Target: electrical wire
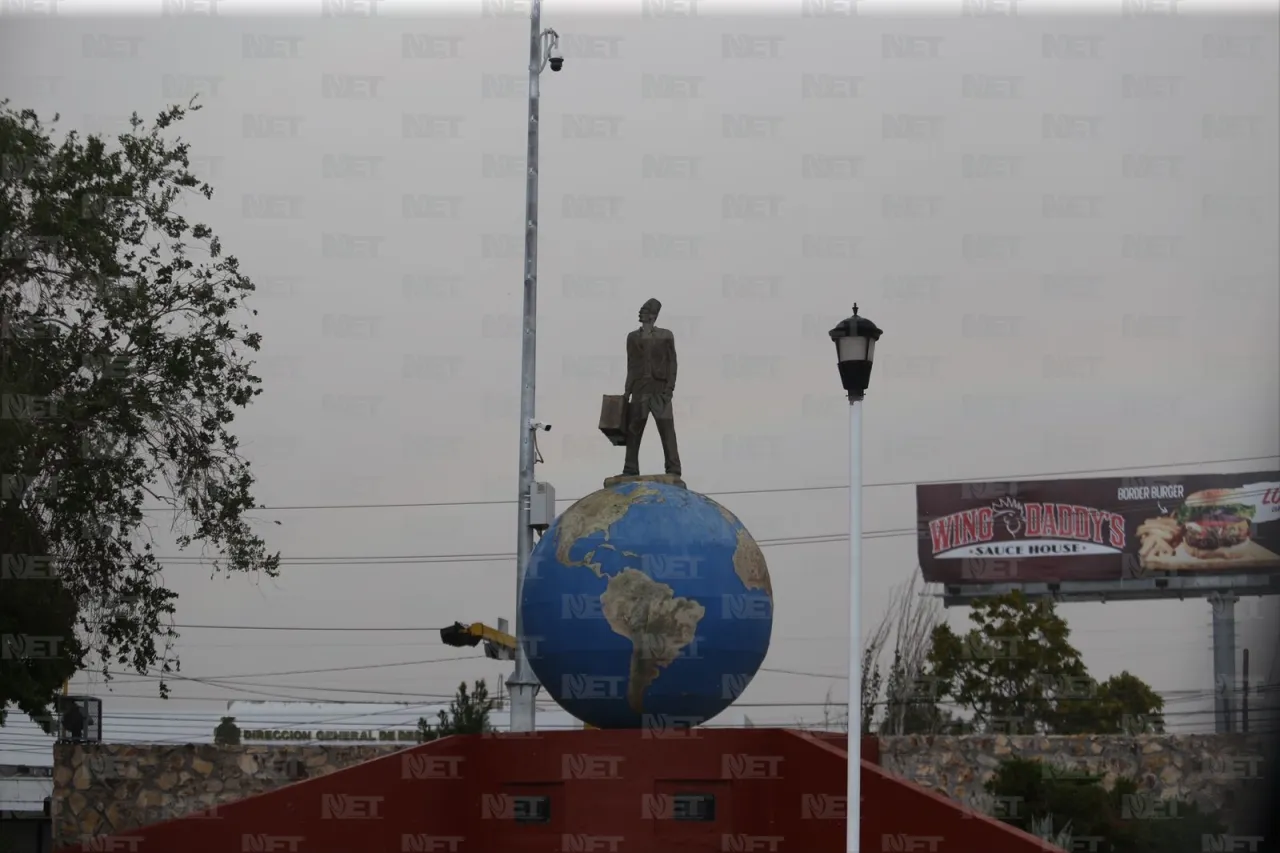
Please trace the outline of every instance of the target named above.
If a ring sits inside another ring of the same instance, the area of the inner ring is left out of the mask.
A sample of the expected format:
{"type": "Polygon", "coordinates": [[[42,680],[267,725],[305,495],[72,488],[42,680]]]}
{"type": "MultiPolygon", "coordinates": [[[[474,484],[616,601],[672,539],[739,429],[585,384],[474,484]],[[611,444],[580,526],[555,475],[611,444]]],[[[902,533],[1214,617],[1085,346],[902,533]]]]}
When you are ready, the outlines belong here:
{"type": "MultiPolygon", "coordinates": [[[[514,552],[499,553],[433,554],[405,555],[350,555],[327,557],[309,557],[281,558],[281,567],[339,567],[362,566],[366,567],[407,565],[444,564],[479,562],[508,562],[517,558],[514,552]]],[[[760,540],[755,543],[762,548],[847,542],[848,533],[828,533],[760,540]]],[[[185,567],[213,566],[220,557],[158,556],[166,566],[185,567]]],[[[918,527],[904,527],[864,532],[864,539],[888,538],[918,535],[918,527]]]]}
{"type": "MultiPolygon", "coordinates": [[[[306,632],[323,631],[390,632],[432,632],[441,631],[440,627],[353,627],[331,626],[259,626],[237,625],[181,624],[173,624],[165,627],[188,629],[245,630],[262,631],[302,631],[306,632]]],[[[313,647],[312,643],[306,646],[313,647]]]]}
{"type": "MultiPolygon", "coordinates": [[[[398,642],[376,642],[361,643],[345,641],[331,642],[271,643],[267,650],[303,648],[420,648],[424,644],[435,644],[443,641],[437,636],[427,636],[414,641],[398,642]]],[[[321,626],[270,626],[262,627],[239,625],[168,625],[174,628],[197,628],[235,630],[295,630],[313,632],[323,632],[331,629],[321,626]]],[[[778,636],[770,638],[771,645],[782,643],[821,642],[825,643],[844,642],[847,638],[837,634],[778,636]]],[[[183,638],[180,646],[186,649],[247,649],[264,650],[261,644],[255,642],[231,643],[193,642],[183,638]]],[[[388,628],[374,627],[366,628],[342,627],[332,629],[338,631],[375,632],[386,631],[436,632],[438,628],[388,628]]],[[[1096,634],[1133,633],[1133,628],[1103,628],[1081,632],[1077,637],[1091,637],[1096,634]]],[[[1185,628],[1181,626],[1166,626],[1161,630],[1166,634],[1184,634],[1185,628]]],[[[1158,643],[1167,645],[1168,641],[1149,637],[1158,643]]],[[[1133,644],[1125,642],[1122,647],[1130,648],[1133,644]]]]}
{"type": "MultiPolygon", "coordinates": [[[[199,624],[172,624],[165,627],[186,629],[237,630],[259,631],[348,632],[439,632],[441,627],[384,627],[380,626],[362,627],[330,626],[266,626],[199,624]]],[[[418,646],[423,642],[440,642],[438,636],[413,642],[399,643],[370,643],[353,644],[344,642],[331,644],[315,643],[281,644],[273,643],[271,648],[318,647],[382,647],[418,646]]],[[[770,641],[845,641],[846,637],[831,635],[777,637],[770,641]]],[[[192,647],[207,648],[240,648],[257,647],[257,644],[218,644],[201,642],[185,644],[192,647]]],[[[1096,634],[1121,633],[1133,633],[1131,628],[1100,628],[1080,632],[1075,636],[1092,636],[1096,634]]],[[[1185,629],[1181,626],[1167,626],[1169,633],[1182,633],[1185,629]]]]}
{"type": "MultiPolygon", "coordinates": [[[[274,672],[201,676],[206,679],[233,679],[263,677],[274,677],[316,673],[385,668],[446,663],[458,660],[477,660],[488,659],[480,655],[464,655],[459,657],[443,658],[325,668],[291,670],[274,672]]],[[[345,631],[438,631],[438,628],[329,628],[313,626],[273,626],[175,625],[170,627],[247,630],[289,630],[312,631],[340,630],[345,631]]],[[[187,679],[179,673],[131,673],[120,678],[113,678],[110,684],[126,684],[153,679],[187,679]]],[[[758,671],[811,677],[841,679],[847,678],[847,673],[828,674],[782,668],[762,667],[758,671]]],[[[839,639],[829,638],[778,637],[782,641],[809,639],[839,639]]],[[[1110,629],[1115,632],[1122,632],[1127,629],[1110,629]]],[[[288,685],[296,689],[297,685],[288,685]]]]}
{"type": "MultiPolygon", "coordinates": [[[[292,690],[417,698],[438,697],[446,695],[412,691],[381,690],[370,688],[304,685],[296,684],[263,684],[242,679],[267,677],[274,678],[297,675],[371,669],[379,669],[488,659],[478,655],[464,655],[455,657],[348,666],[218,675],[189,676],[178,673],[132,673],[112,679],[108,684],[110,695],[126,698],[160,698],[127,694],[116,694],[112,688],[121,685],[151,684],[160,681],[196,683],[216,687],[235,687],[258,688],[283,687],[292,690]]],[[[847,673],[826,673],[775,667],[761,667],[759,671],[763,673],[825,679],[837,681],[847,680],[847,673]]],[[[1169,703],[1213,698],[1215,690],[1198,690],[1166,691],[1159,694],[1169,703]]],[[[1250,689],[1256,694],[1272,689],[1273,685],[1251,685],[1250,689]]],[[[210,627],[231,627],[255,630],[252,626],[205,626],[210,627]]],[[[327,697],[308,697],[313,701],[328,701],[327,697]]],[[[279,626],[271,626],[266,630],[286,630],[279,626]]],[[[294,694],[285,698],[308,699],[294,694]]],[[[1159,642],[1162,649],[1167,644],[1159,642]]]]}
{"type": "MultiPolygon", "coordinates": [[[[1157,468],[1175,468],[1259,461],[1280,458],[1277,454],[1268,455],[1188,462],[1181,462],[1062,471],[992,477],[963,478],[927,481],[893,481],[863,484],[862,488],[873,488],[972,482],[998,482],[1133,471],[1157,468]]],[[[475,500],[471,501],[441,501],[397,503],[327,505],[301,505],[266,507],[255,507],[254,511],[345,510],[354,509],[413,508],[514,505],[516,500],[475,500]]],[[[708,497],[722,496],[806,492],[849,489],[846,484],[833,485],[730,490],[704,492],[708,497]]],[[[174,507],[149,507],[141,510],[145,512],[174,512],[174,507]]],[[[573,503],[582,498],[561,498],[556,503],[573,503]]]]}
{"type": "MultiPolygon", "coordinates": [[[[375,711],[351,713],[330,718],[301,720],[264,720],[262,726],[312,726],[343,722],[367,726],[368,718],[385,714],[396,714],[438,708],[447,697],[437,693],[437,701],[429,703],[398,703],[397,707],[375,711]]],[[[186,720],[175,720],[172,711],[149,712],[136,710],[113,715],[113,728],[126,732],[130,730],[155,731],[155,721],[177,722],[194,727],[202,736],[213,715],[206,718],[193,716],[186,720]]],[[[48,747],[40,747],[51,738],[46,734],[8,730],[5,736],[20,739],[0,741],[0,746],[14,752],[43,753],[48,747]]],[[[1264,707],[1250,708],[1250,735],[1273,734],[1280,730],[1280,709],[1264,703],[1264,707]]],[[[1178,710],[1161,711],[1168,733],[1175,730],[1190,731],[1200,723],[1185,718],[1210,717],[1216,713],[1214,709],[1178,710]]],[[[847,707],[847,703],[828,701],[818,702],[737,702],[734,707],[777,708],[801,708],[822,707],[836,710],[847,707]]],[[[1182,699],[1209,698],[1213,691],[1166,691],[1163,695],[1180,693],[1187,694],[1182,699]]],[[[1248,688],[1251,693],[1258,694],[1280,689],[1280,685],[1266,684],[1248,688]]],[[[190,737],[180,734],[171,738],[146,740],[153,743],[188,742],[190,737]]],[[[334,701],[303,698],[304,702],[315,704],[345,704],[340,700],[334,701]]],[[[940,701],[934,703],[940,708],[961,710],[954,702],[940,701]]],[[[543,725],[542,729],[575,728],[575,726],[543,725]]],[[[890,704],[890,700],[880,700],[867,704],[881,706],[890,704]]],[[[192,697],[173,697],[209,702],[218,700],[192,697]]],[[[551,708],[550,700],[538,700],[540,707],[551,708]]],[[[803,720],[784,721],[785,726],[803,724],[803,720]]],[[[1247,688],[1241,687],[1230,692],[1241,693],[1247,688]]],[[[707,728],[716,728],[717,724],[707,724],[707,728]]]]}
{"type": "MultiPolygon", "coordinates": [[[[376,711],[347,713],[337,717],[311,718],[282,717],[273,716],[258,720],[245,720],[242,728],[258,728],[313,725],[354,720],[364,720],[372,717],[412,713],[419,709],[437,709],[449,704],[447,700],[435,702],[398,703],[396,708],[386,708],[376,711]]],[[[192,726],[201,726],[213,717],[219,716],[220,712],[210,711],[202,715],[179,719],[167,713],[146,714],[112,714],[113,728],[127,730],[145,730],[158,721],[172,722],[192,726]]],[[[786,708],[791,707],[847,707],[847,702],[809,701],[779,701],[775,702],[735,702],[732,707],[786,708]]],[[[16,732],[6,733],[19,737],[45,737],[42,733],[16,732]]],[[[538,700],[539,708],[544,709],[556,707],[553,702],[538,700]]],[[[945,707],[958,707],[949,703],[937,703],[945,707]]]]}
{"type": "MultiPolygon", "coordinates": [[[[416,565],[437,563],[490,562],[505,562],[516,558],[514,552],[479,552],[451,554],[312,556],[298,557],[281,557],[281,566],[353,566],[416,565]]],[[[830,543],[847,541],[847,532],[815,534],[755,540],[760,548],[830,543]]],[[[923,538],[927,535],[921,525],[908,527],[864,531],[863,539],[889,538],[911,536],[923,538]]],[[[167,565],[182,566],[201,566],[212,565],[220,558],[203,556],[170,555],[157,558],[167,565]]],[[[1158,510],[1159,502],[1126,506],[1127,511],[1158,510]]],[[[1263,494],[1264,490],[1255,490],[1241,495],[1263,494]]]]}
{"type": "MultiPolygon", "coordinates": [[[[362,713],[352,713],[321,719],[292,720],[275,718],[245,722],[261,728],[312,727],[341,723],[377,730],[377,725],[369,725],[370,717],[385,714],[408,714],[438,710],[443,703],[409,703],[402,707],[362,713]]],[[[1280,731],[1280,708],[1250,708],[1250,735],[1263,735],[1280,731]]],[[[7,737],[22,739],[0,741],[0,747],[16,751],[34,752],[41,751],[40,745],[49,743],[53,736],[40,733],[11,731],[5,733],[7,737]]],[[[735,703],[734,708],[825,708],[838,711],[847,708],[847,702],[822,701],[818,702],[755,702],[735,703]]],[[[173,717],[158,715],[150,720],[140,716],[137,721],[114,723],[112,728],[125,734],[135,731],[154,732],[156,721],[174,722],[173,717]]],[[[1160,715],[1168,725],[1195,726],[1197,722],[1186,717],[1210,717],[1216,713],[1212,708],[1203,710],[1164,712],[1160,715]]],[[[190,732],[203,735],[220,714],[210,713],[208,717],[179,720],[190,732]]],[[[171,730],[164,733],[173,736],[158,739],[143,737],[149,743],[181,743],[190,741],[192,735],[180,733],[173,735],[171,730]]],[[[960,709],[955,703],[939,702],[935,705],[945,710],[960,709]]],[[[544,725],[540,729],[572,728],[576,726],[544,725]]],[[[867,703],[881,707],[888,702],[867,703]]],[[[708,724],[703,727],[715,728],[717,724],[708,724]]],[[[733,724],[720,724],[727,727],[739,727],[733,724]]]]}
{"type": "MultiPolygon", "coordinates": [[[[449,701],[443,699],[430,702],[398,703],[396,707],[364,712],[353,712],[334,717],[298,719],[283,717],[268,717],[261,720],[245,720],[245,726],[254,728],[321,725],[335,722],[362,721],[378,716],[413,713],[419,710],[435,710],[447,705],[449,701]]],[[[114,729],[126,731],[137,730],[142,731],[153,730],[157,721],[202,728],[209,720],[226,715],[223,711],[210,711],[203,715],[175,718],[172,712],[111,714],[114,729]]],[[[848,702],[826,701],[788,701],[784,702],[734,702],[733,708],[813,708],[818,707],[847,708],[848,702]]],[[[1249,715],[1251,726],[1255,722],[1280,722],[1280,709],[1251,707],[1249,715]]],[[[1188,710],[1156,712],[1152,715],[1173,719],[1214,715],[1215,709],[1188,710]]],[[[38,741],[49,736],[42,733],[5,730],[5,737],[28,738],[38,741]]],[[[941,701],[932,704],[945,710],[962,709],[957,703],[941,701]]],[[[555,707],[553,703],[539,700],[539,709],[551,709],[555,707]]],[[[892,704],[888,699],[868,704],[879,708],[892,704]]],[[[337,702],[313,702],[308,704],[344,704],[337,702]]],[[[7,741],[21,746],[23,741],[7,741]]],[[[379,704],[375,703],[345,703],[350,704],[379,704]]]]}
{"type": "MultiPolygon", "coordinates": [[[[235,679],[249,677],[272,677],[303,674],[386,668],[422,665],[469,660],[482,660],[487,659],[482,655],[466,655],[458,657],[442,658],[374,664],[365,664],[349,666],[240,674],[230,674],[195,677],[184,676],[179,673],[156,673],[138,674],[137,679],[166,679],[195,681],[221,679],[235,679]]],[[[111,683],[131,683],[123,679],[113,679],[111,683]]]]}
{"type": "MultiPolygon", "coordinates": [[[[211,686],[238,685],[253,687],[269,687],[278,686],[293,690],[376,694],[418,698],[433,697],[452,698],[452,695],[402,691],[389,691],[350,687],[311,686],[293,684],[275,685],[243,681],[244,678],[271,677],[355,669],[441,663],[457,660],[484,660],[483,656],[466,656],[455,658],[404,662],[356,667],[342,667],[323,669],[199,677],[168,674],[144,674],[138,677],[115,679],[110,684],[125,683],[129,684],[148,683],[169,679],[211,686]]],[[[1218,695],[1217,690],[1207,689],[1153,691],[1168,704],[1211,699],[1218,695]]],[[[847,674],[823,673],[783,668],[761,667],[759,672],[832,680],[847,680],[847,674]]],[[[1260,696],[1280,688],[1280,684],[1265,683],[1234,687],[1230,692],[1234,696],[1260,696]]],[[[309,701],[326,701],[318,698],[309,701]]]]}
{"type": "MultiPolygon", "coordinates": [[[[341,700],[328,695],[312,696],[310,701],[325,703],[347,701],[378,704],[388,701],[385,697],[394,697],[400,701],[412,699],[451,699],[456,694],[434,693],[418,690],[390,690],[360,687],[267,683],[224,678],[184,676],[173,681],[216,687],[228,686],[258,688],[283,687],[293,691],[299,690],[324,694],[351,694],[374,697],[367,700],[341,700]]],[[[107,697],[158,700],[160,696],[114,692],[117,685],[153,684],[168,676],[146,674],[139,676],[114,679],[107,684],[107,697]]],[[[1199,690],[1195,691],[1176,691],[1158,694],[1164,698],[1166,706],[1193,701],[1203,701],[1214,697],[1214,691],[1199,690]]],[[[835,681],[847,680],[847,675],[810,672],[766,667],[759,671],[772,674],[825,679],[835,681]]],[[[197,701],[212,701],[194,697],[180,697],[170,696],[168,700],[197,701]]],[[[1254,695],[1258,695],[1265,690],[1255,685],[1252,689],[1254,695]]]]}

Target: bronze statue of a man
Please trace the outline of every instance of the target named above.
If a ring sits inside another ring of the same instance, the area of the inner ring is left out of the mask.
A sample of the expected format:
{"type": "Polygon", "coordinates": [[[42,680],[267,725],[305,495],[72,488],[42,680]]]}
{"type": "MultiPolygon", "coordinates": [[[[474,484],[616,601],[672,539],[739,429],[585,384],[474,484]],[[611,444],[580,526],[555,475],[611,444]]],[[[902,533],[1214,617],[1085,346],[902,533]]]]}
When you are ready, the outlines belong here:
{"type": "Polygon", "coordinates": [[[639,311],[640,328],[629,333],[626,342],[627,372],[624,396],[627,405],[626,452],[623,475],[639,475],[639,449],[648,418],[652,414],[662,443],[666,474],[681,476],[681,470],[671,401],[677,374],[677,358],[673,332],[654,326],[662,305],[657,299],[648,299],[639,311]]]}

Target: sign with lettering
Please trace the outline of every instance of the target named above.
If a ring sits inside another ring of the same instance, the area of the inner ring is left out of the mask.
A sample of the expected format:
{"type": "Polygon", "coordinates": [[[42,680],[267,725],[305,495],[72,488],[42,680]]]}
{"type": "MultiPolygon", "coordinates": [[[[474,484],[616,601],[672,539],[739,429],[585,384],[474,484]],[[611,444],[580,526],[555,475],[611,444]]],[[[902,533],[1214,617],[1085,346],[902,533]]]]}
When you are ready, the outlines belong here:
{"type": "Polygon", "coordinates": [[[1234,474],[917,485],[917,504],[920,531],[919,559],[926,582],[957,584],[1122,580],[1183,574],[1280,572],[1280,472],[1234,474]]]}
{"type": "Polygon", "coordinates": [[[269,729],[265,730],[241,730],[241,741],[276,742],[292,741],[351,742],[417,742],[418,734],[416,729],[329,730],[288,730],[269,729]]]}

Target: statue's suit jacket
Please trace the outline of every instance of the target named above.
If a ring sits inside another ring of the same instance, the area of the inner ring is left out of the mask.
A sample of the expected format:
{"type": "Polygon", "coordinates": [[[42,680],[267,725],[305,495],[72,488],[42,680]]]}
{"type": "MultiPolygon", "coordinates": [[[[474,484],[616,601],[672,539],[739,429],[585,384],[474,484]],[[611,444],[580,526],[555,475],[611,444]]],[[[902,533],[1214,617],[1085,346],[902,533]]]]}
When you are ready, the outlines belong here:
{"type": "MultiPolygon", "coordinates": [[[[670,330],[654,327],[652,336],[644,336],[640,329],[629,332],[626,343],[627,359],[627,371],[626,388],[628,392],[634,390],[645,377],[647,363],[652,379],[665,386],[664,390],[669,393],[674,389],[677,372],[677,359],[673,334],[670,330]]],[[[641,389],[642,394],[649,389],[641,389]]]]}

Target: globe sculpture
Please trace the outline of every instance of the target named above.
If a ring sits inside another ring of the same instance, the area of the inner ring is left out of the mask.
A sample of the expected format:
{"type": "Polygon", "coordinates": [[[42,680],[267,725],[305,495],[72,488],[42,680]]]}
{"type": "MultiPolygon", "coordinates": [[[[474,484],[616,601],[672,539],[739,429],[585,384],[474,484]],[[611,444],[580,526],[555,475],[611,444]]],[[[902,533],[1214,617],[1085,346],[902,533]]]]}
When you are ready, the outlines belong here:
{"type": "Polygon", "coordinates": [[[701,724],[719,714],[743,691],[763,662],[771,637],[773,606],[771,584],[763,554],[740,520],[712,499],[678,486],[643,480],[615,484],[582,498],[555,520],[532,551],[520,604],[529,660],[540,682],[563,709],[596,728],[677,728],[701,724]]]}

